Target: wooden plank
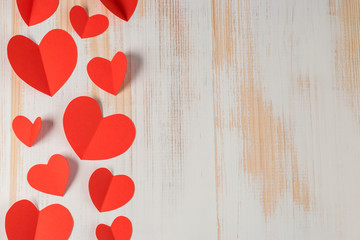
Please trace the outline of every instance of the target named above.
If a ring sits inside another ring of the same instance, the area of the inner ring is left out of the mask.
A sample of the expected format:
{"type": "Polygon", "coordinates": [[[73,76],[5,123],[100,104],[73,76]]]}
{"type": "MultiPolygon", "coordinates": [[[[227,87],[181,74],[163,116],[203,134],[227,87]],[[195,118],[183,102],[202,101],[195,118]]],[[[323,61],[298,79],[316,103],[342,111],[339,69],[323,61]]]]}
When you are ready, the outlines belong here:
{"type": "MultiPolygon", "coordinates": [[[[356,239],[360,236],[352,221],[358,222],[357,204],[349,193],[358,188],[359,177],[352,172],[358,172],[358,151],[354,148],[359,136],[356,125],[348,112],[349,104],[339,99],[333,84],[336,80],[336,74],[333,70],[337,65],[335,60],[343,50],[336,49],[333,39],[340,37],[345,33],[339,31],[339,18],[333,15],[338,5],[350,5],[352,15],[347,12],[346,16],[351,20],[346,29],[352,37],[356,27],[358,1],[339,1],[333,2],[321,1],[219,1],[213,0],[212,4],[214,41],[213,47],[214,57],[214,93],[217,189],[218,239],[356,239]]],[[[358,48],[348,42],[341,46],[349,47],[350,54],[358,54],[358,48]]],[[[348,68],[343,72],[352,76],[354,71],[348,68]]],[[[356,100],[358,92],[356,88],[351,87],[356,100]]],[[[348,63],[341,61],[347,67],[348,63]]]]}

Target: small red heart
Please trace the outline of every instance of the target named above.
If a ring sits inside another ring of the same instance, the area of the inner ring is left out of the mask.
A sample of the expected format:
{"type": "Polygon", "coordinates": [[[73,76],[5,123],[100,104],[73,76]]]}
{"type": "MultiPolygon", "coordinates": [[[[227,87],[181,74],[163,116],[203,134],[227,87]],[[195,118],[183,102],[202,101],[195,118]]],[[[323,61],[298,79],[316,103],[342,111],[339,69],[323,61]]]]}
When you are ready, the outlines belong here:
{"type": "Polygon", "coordinates": [[[57,240],[64,240],[68,239],[72,231],[73,225],[73,219],[68,209],[59,204],[53,204],[39,211],[33,203],[27,200],[21,200],[12,205],[12,207],[7,212],[5,220],[5,227],[7,236],[9,240],[50,240],[48,239],[57,240]]]}
{"type": "Polygon", "coordinates": [[[123,175],[118,175],[114,176],[108,169],[104,168],[100,168],[95,171],[91,176],[89,182],[89,191],[91,199],[96,208],[101,212],[110,211],[119,208],[129,202],[134,195],[135,187],[134,183],[130,177],[123,175]]]}
{"type": "Polygon", "coordinates": [[[133,142],[135,137],[135,127],[131,119],[124,115],[120,114],[116,114],[103,118],[100,108],[96,100],[85,96],[76,98],[70,102],[65,111],[63,118],[63,125],[66,137],[71,146],[81,160],[102,160],[115,157],[123,153],[129,149],[133,142]]]}
{"type": "Polygon", "coordinates": [[[12,127],[15,134],[19,140],[27,146],[30,147],[34,144],[35,141],[38,136],[41,129],[42,122],[40,117],[36,118],[36,119],[33,124],[28,118],[27,118],[23,116],[16,116],[12,123],[12,127]]]}
{"type": "Polygon", "coordinates": [[[82,39],[87,38],[93,37],[101,34],[106,31],[107,27],[108,29],[109,22],[107,17],[103,15],[99,14],[89,17],[87,13],[83,7],[79,6],[75,6],[71,9],[70,14],[70,20],[72,25],[74,29],[77,33],[82,39]]]}
{"type": "Polygon", "coordinates": [[[59,0],[17,0],[17,5],[21,16],[27,25],[30,26],[35,25],[44,21],[54,14],[53,13],[57,10],[59,4],[59,0]]]}
{"type": "Polygon", "coordinates": [[[49,158],[48,164],[41,164],[33,166],[28,172],[27,179],[30,185],[35,189],[41,192],[45,193],[60,196],[64,196],[68,180],[69,172],[69,167],[67,159],[61,155],[57,154],[49,158]]]}
{"type": "Polygon", "coordinates": [[[107,9],[113,13],[113,14],[126,21],[129,21],[135,10],[138,2],[138,0],[100,0],[107,9]]]}
{"type": "Polygon", "coordinates": [[[125,54],[119,51],[114,57],[111,62],[106,59],[98,57],[92,59],[87,65],[87,69],[89,76],[94,83],[99,87],[105,91],[114,95],[117,94],[122,84],[125,77],[127,66],[127,60],[125,54]]]}
{"type": "Polygon", "coordinates": [[[96,235],[98,239],[99,240],[130,240],[132,233],[132,225],[131,221],[127,218],[123,216],[120,216],[115,219],[110,227],[104,224],[101,224],[97,226],[96,231],[96,235]]]}
{"type": "Polygon", "coordinates": [[[46,34],[39,45],[38,45],[28,38],[20,35],[15,36],[9,41],[7,50],[10,63],[15,72],[21,79],[34,88],[52,97],[65,83],[71,75],[76,65],[77,59],[77,47],[72,37],[66,32],[59,29],[55,29],[46,34]]]}

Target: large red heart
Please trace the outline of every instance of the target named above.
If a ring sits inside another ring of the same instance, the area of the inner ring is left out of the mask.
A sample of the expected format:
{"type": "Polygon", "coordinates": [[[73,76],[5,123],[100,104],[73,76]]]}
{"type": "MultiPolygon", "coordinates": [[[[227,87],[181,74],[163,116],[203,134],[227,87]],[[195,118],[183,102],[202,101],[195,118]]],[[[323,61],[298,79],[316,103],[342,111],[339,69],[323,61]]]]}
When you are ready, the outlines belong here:
{"type": "Polygon", "coordinates": [[[111,62],[106,59],[98,57],[92,59],[87,65],[87,69],[89,76],[94,83],[99,87],[105,91],[115,95],[117,94],[123,82],[126,73],[127,65],[127,60],[125,54],[119,51],[114,57],[111,62]]]}
{"type": "Polygon", "coordinates": [[[68,239],[72,231],[73,225],[73,219],[70,212],[63,206],[59,204],[53,204],[39,211],[34,204],[27,200],[21,200],[12,205],[12,206],[8,211],[5,218],[5,227],[7,236],[9,240],[50,240],[48,239],[57,240],[64,240],[68,239]]]}
{"type": "Polygon", "coordinates": [[[57,154],[49,158],[48,164],[41,164],[33,166],[28,172],[27,179],[30,185],[37,190],[46,193],[59,196],[64,196],[68,180],[69,172],[69,166],[66,158],[61,155],[57,154]]]}
{"type": "Polygon", "coordinates": [[[120,216],[115,219],[110,227],[104,224],[101,224],[97,226],[96,231],[96,235],[98,239],[99,240],[130,240],[132,233],[132,225],[131,221],[127,218],[123,216],[120,216]]]}
{"type": "Polygon", "coordinates": [[[134,183],[130,177],[123,175],[118,175],[114,176],[108,169],[104,168],[100,168],[95,171],[91,176],[89,182],[89,191],[91,199],[96,208],[101,212],[111,211],[120,207],[124,205],[131,200],[133,196],[135,191],[135,187],[134,183]]]}
{"type": "Polygon", "coordinates": [[[30,26],[37,24],[49,18],[56,10],[59,4],[59,0],[17,0],[17,5],[21,16],[27,25],[30,26]]]}
{"type": "Polygon", "coordinates": [[[107,9],[120,18],[126,21],[129,21],[135,10],[138,2],[138,0],[101,0],[101,1],[107,9]]]}
{"type": "Polygon", "coordinates": [[[31,147],[34,143],[39,134],[39,133],[41,129],[42,122],[40,117],[36,118],[36,119],[33,124],[28,118],[27,118],[23,116],[19,116],[15,117],[12,123],[12,127],[14,132],[18,139],[26,145],[26,146],[31,147]]]}
{"type": "Polygon", "coordinates": [[[99,35],[105,31],[108,28],[109,22],[107,17],[103,15],[99,14],[89,17],[87,13],[83,7],[79,6],[75,6],[71,9],[70,14],[70,20],[72,25],[74,29],[81,38],[88,38],[93,37],[99,35]]]}
{"type": "Polygon", "coordinates": [[[131,119],[124,115],[120,114],[116,114],[103,118],[100,107],[96,101],[89,97],[84,96],[76,98],[70,102],[65,111],[63,119],[63,124],[66,137],[71,146],[82,161],[83,160],[102,160],[115,157],[123,153],[129,149],[133,142],[135,137],[135,127],[131,119]]]}
{"type": "Polygon", "coordinates": [[[31,40],[24,36],[19,35],[15,36],[9,41],[7,50],[10,63],[17,75],[28,84],[34,88],[52,97],[65,83],[71,75],[76,65],[77,59],[77,47],[72,37],[66,32],[59,29],[55,29],[46,34],[39,46],[31,40]]]}

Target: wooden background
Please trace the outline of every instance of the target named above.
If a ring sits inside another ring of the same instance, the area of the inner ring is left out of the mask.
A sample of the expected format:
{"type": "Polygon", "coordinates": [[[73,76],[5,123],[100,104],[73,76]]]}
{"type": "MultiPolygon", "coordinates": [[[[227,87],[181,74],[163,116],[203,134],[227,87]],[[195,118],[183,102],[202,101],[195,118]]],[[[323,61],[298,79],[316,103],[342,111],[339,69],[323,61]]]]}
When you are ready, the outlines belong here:
{"type": "Polygon", "coordinates": [[[39,209],[53,203],[61,203],[71,211],[75,222],[71,239],[80,240],[95,239],[95,229],[98,223],[110,224],[116,216],[123,215],[131,219],[134,227],[133,239],[170,240],[300,239],[309,240],[360,240],[360,58],[360,0],[139,0],[138,8],[128,24],[115,17],[98,1],[74,0],[62,0],[56,14],[43,23],[29,28],[21,19],[14,0],[0,0],[0,7],[0,68],[2,78],[0,82],[0,226],[0,238],[5,240],[4,219],[7,210],[15,201],[26,198],[36,203],[39,209]],[[123,113],[131,117],[137,129],[137,136],[133,145],[124,155],[111,160],[95,162],[79,160],[67,142],[62,127],[62,115],[69,101],[80,95],[92,96],[101,103],[104,114],[123,113]],[[70,32],[78,44],[79,60],[74,73],[61,90],[52,98],[38,92],[28,86],[13,73],[6,56],[7,43],[13,35],[21,34],[39,42],[46,33],[56,27],[70,32]],[[118,210],[100,214],[91,203],[87,188],[89,176],[97,167],[107,167],[115,174],[126,174],[133,178],[136,185],[136,194],[130,202],[118,210]],[[26,180],[27,171],[35,164],[46,163],[51,155],[56,153],[64,154],[71,163],[71,184],[64,198],[42,194],[31,188],[26,180]],[[115,97],[105,93],[91,82],[87,75],[86,65],[91,58],[98,56],[111,59],[117,50],[126,52],[129,63],[128,74],[120,93],[115,97]],[[71,7],[78,3],[87,8],[90,15],[101,13],[109,17],[110,27],[102,36],[81,41],[72,28],[68,16],[71,7]],[[18,142],[11,129],[11,120],[20,113],[33,120],[40,115],[45,121],[40,140],[31,149],[18,142]]]}

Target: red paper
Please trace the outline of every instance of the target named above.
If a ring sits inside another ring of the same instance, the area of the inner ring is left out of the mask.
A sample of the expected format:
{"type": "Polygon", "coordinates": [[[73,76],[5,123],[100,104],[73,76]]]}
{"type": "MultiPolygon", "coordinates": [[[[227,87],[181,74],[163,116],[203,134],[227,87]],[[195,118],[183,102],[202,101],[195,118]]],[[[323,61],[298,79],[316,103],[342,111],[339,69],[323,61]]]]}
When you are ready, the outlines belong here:
{"type": "Polygon", "coordinates": [[[42,122],[40,117],[36,118],[36,119],[33,124],[28,118],[27,118],[23,116],[16,116],[12,123],[12,127],[15,134],[19,140],[27,146],[30,147],[33,145],[38,136],[41,129],[42,122]]]}
{"type": "Polygon", "coordinates": [[[131,221],[127,218],[123,216],[120,216],[115,219],[110,227],[104,224],[101,224],[97,226],[96,231],[96,235],[98,239],[99,240],[130,240],[132,233],[132,225],[131,221]]]}
{"type": "Polygon", "coordinates": [[[53,204],[39,211],[34,204],[27,200],[22,200],[15,203],[8,211],[5,218],[5,228],[8,240],[64,240],[68,239],[72,231],[73,225],[73,219],[70,212],[63,206],[59,204],[53,204]]]}
{"type": "Polygon", "coordinates": [[[123,82],[126,72],[127,66],[127,62],[125,54],[119,51],[114,57],[111,62],[106,59],[98,57],[92,59],[87,65],[87,69],[89,76],[94,83],[99,87],[105,91],[114,95],[117,94],[123,82]]]}
{"type": "Polygon", "coordinates": [[[49,32],[42,40],[39,46],[31,40],[24,36],[19,35],[15,36],[9,41],[7,50],[10,63],[17,75],[28,84],[39,91],[51,96],[53,96],[65,83],[71,75],[76,65],[77,59],[77,47],[71,36],[67,32],[57,29],[49,32]]]}
{"type": "Polygon", "coordinates": [[[89,191],[92,201],[95,206],[100,212],[104,212],[113,210],[119,208],[129,202],[134,195],[135,187],[134,183],[130,177],[122,175],[113,176],[109,170],[105,168],[100,168],[95,171],[91,176],[89,182],[89,191]]]}
{"type": "Polygon", "coordinates": [[[17,5],[21,16],[27,25],[30,26],[35,25],[42,22],[52,16],[58,7],[59,3],[59,0],[17,0],[17,5]]]}
{"type": "Polygon", "coordinates": [[[69,165],[67,159],[61,155],[57,154],[52,156],[47,164],[42,164],[36,165],[29,170],[27,177],[29,184],[35,189],[41,192],[45,193],[60,196],[64,196],[69,176],[69,165]]]}
{"type": "Polygon", "coordinates": [[[103,118],[100,107],[96,101],[89,97],[84,96],[76,98],[70,102],[65,111],[63,119],[63,124],[66,137],[71,146],[82,161],[83,160],[103,160],[115,157],[123,153],[129,149],[133,142],[135,137],[135,127],[132,121],[127,116],[120,114],[116,114],[103,118]]]}
{"type": "Polygon", "coordinates": [[[75,6],[71,9],[70,14],[70,20],[72,25],[74,29],[81,38],[88,38],[96,36],[101,34],[106,31],[107,27],[108,29],[109,22],[107,17],[103,15],[99,14],[89,17],[85,9],[80,6],[75,6]]]}
{"type": "Polygon", "coordinates": [[[120,18],[126,21],[129,21],[135,10],[138,2],[138,0],[100,0],[104,5],[107,9],[120,18]]]}

